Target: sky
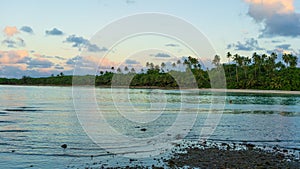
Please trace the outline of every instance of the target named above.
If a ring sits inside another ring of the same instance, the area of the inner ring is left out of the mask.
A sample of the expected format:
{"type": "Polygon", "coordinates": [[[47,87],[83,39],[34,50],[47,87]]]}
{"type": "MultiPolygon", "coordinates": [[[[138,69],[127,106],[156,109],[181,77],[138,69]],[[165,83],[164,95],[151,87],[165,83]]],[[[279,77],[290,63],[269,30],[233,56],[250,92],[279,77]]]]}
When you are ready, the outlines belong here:
{"type": "Polygon", "coordinates": [[[254,52],[261,53],[269,53],[276,52],[279,56],[283,53],[290,53],[299,56],[300,52],[300,0],[231,0],[227,1],[219,0],[166,0],[162,1],[154,0],[94,0],[86,1],[82,0],[74,1],[67,0],[63,1],[53,0],[49,1],[27,0],[22,1],[14,0],[2,0],[0,4],[0,32],[0,77],[19,78],[23,76],[39,77],[59,74],[61,71],[65,74],[73,74],[76,68],[81,74],[90,73],[88,69],[93,66],[105,71],[113,67],[133,67],[137,69],[145,68],[146,61],[158,64],[164,62],[171,67],[171,63],[189,56],[194,56],[200,59],[204,66],[209,67],[215,54],[221,55],[221,62],[227,62],[226,52],[236,53],[250,57],[254,52]],[[128,27],[122,24],[103,35],[102,33],[120,20],[128,21],[131,16],[145,14],[154,13],[162,15],[161,19],[146,20],[142,18],[128,27]],[[135,34],[138,28],[147,25],[151,28],[171,28],[170,33],[162,31],[135,34]],[[163,15],[167,15],[177,19],[178,23],[165,20],[163,15]],[[197,29],[204,37],[196,36],[194,32],[189,30],[190,27],[197,29]],[[129,36],[117,38],[117,35],[128,32],[132,32],[129,36]],[[173,29],[180,32],[181,37],[171,34],[173,29]],[[209,43],[212,48],[205,46],[209,43]]]}

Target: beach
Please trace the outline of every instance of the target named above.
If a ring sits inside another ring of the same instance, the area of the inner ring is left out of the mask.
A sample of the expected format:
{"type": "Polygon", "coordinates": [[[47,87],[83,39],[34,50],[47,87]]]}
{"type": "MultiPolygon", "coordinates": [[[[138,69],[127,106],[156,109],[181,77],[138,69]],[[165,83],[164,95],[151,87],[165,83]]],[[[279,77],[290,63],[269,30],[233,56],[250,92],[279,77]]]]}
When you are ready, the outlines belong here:
{"type": "Polygon", "coordinates": [[[115,167],[104,167],[107,165],[100,165],[89,168],[109,168],[111,169],[120,168],[132,169],[135,168],[152,168],[156,169],[163,168],[199,168],[203,169],[210,168],[219,168],[223,169],[228,168],[232,169],[243,168],[250,168],[248,169],[256,168],[260,169],[267,168],[273,168],[296,169],[300,167],[299,157],[296,157],[294,152],[278,147],[260,147],[253,144],[247,143],[220,143],[208,142],[204,141],[206,142],[196,143],[186,142],[182,144],[177,145],[175,149],[172,152],[169,157],[159,158],[153,158],[161,165],[155,165],[149,166],[139,165],[137,160],[133,159],[129,159],[129,165],[125,166],[115,167]]]}

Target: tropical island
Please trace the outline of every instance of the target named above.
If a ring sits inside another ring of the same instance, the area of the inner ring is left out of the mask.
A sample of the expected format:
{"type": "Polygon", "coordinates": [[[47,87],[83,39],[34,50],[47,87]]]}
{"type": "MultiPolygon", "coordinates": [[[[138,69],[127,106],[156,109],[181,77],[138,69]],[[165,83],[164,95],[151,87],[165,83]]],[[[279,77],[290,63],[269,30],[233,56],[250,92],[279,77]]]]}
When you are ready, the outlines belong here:
{"type": "MultiPolygon", "coordinates": [[[[181,77],[180,81],[189,82],[191,77],[186,76],[186,71],[191,70],[196,81],[198,88],[211,88],[210,77],[212,73],[220,68],[224,71],[226,79],[226,85],[228,89],[247,89],[276,90],[300,91],[300,68],[296,67],[297,63],[298,57],[291,54],[286,53],[282,55],[282,59],[278,59],[278,55],[276,53],[266,54],[257,54],[256,52],[251,56],[242,56],[238,54],[233,55],[229,52],[227,52],[228,63],[221,63],[220,55],[215,55],[212,64],[216,67],[204,70],[201,65],[201,62],[196,58],[189,56],[184,61],[179,60],[173,63],[171,68],[166,68],[166,64],[163,62],[159,65],[147,62],[145,70],[136,71],[134,67],[129,67],[125,66],[124,69],[112,67],[110,71],[99,71],[98,75],[75,76],[79,79],[82,79],[82,84],[84,85],[87,79],[93,79],[95,86],[111,86],[113,77],[126,80],[131,79],[129,87],[166,88],[179,88],[178,84],[172,75],[176,75],[177,77],[181,77]],[[180,69],[177,67],[184,67],[185,70],[180,69]]],[[[0,78],[0,84],[4,85],[58,85],[67,86],[72,85],[72,80],[74,76],[70,75],[65,75],[62,71],[60,74],[47,77],[42,77],[36,78],[25,76],[19,79],[13,78],[0,78]]],[[[118,84],[121,86],[125,84],[118,84]]]]}

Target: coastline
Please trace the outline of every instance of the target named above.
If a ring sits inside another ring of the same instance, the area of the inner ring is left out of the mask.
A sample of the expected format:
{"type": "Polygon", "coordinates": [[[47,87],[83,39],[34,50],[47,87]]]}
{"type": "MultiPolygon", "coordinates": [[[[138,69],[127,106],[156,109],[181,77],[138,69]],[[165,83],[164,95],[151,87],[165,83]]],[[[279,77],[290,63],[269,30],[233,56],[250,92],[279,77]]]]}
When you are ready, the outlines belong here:
{"type": "Polygon", "coordinates": [[[100,162],[86,168],[128,169],[146,169],[151,168],[155,169],[174,168],[233,168],[231,169],[240,168],[281,168],[298,169],[300,166],[298,151],[290,149],[286,149],[276,146],[272,147],[264,146],[260,146],[246,142],[240,143],[218,142],[203,141],[205,142],[195,142],[185,141],[175,145],[169,154],[157,157],[151,157],[155,163],[148,167],[147,163],[142,163],[142,160],[138,159],[128,159],[128,162],[122,165],[117,166],[113,165],[111,166],[106,162],[100,162]]]}
{"type": "Polygon", "coordinates": [[[230,93],[245,93],[262,94],[287,94],[296,95],[300,95],[300,91],[294,91],[278,90],[268,90],[252,89],[199,89],[199,91],[203,91],[216,92],[221,92],[225,93],[223,92],[230,93]]]}
{"type": "MultiPolygon", "coordinates": [[[[228,93],[236,93],[263,94],[281,94],[296,95],[300,95],[300,91],[279,90],[271,90],[251,89],[226,89],[206,88],[181,88],[175,87],[173,88],[169,87],[149,86],[113,86],[113,88],[119,88],[128,89],[126,88],[133,89],[150,89],[169,90],[192,90],[196,91],[197,90],[201,92],[209,92],[228,93]]],[[[0,84],[0,86],[39,86],[44,87],[42,86],[59,87],[70,87],[73,85],[24,85],[0,84]]],[[[95,86],[95,88],[112,88],[112,86],[108,85],[103,85],[99,86],[95,86]]],[[[89,85],[78,85],[76,86],[85,87],[89,87],[89,85]]]]}

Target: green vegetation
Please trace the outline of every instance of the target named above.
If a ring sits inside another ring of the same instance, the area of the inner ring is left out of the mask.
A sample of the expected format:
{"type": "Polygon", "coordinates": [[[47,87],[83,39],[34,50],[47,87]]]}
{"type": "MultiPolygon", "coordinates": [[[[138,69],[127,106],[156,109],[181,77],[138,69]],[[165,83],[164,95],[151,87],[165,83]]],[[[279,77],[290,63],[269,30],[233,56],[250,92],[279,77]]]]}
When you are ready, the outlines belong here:
{"type": "MultiPolygon", "coordinates": [[[[112,67],[110,72],[106,71],[107,72],[100,71],[96,77],[91,75],[83,76],[77,76],[76,84],[82,85],[95,83],[96,86],[109,86],[113,84],[115,86],[147,87],[178,88],[178,86],[205,88],[211,88],[211,84],[211,79],[219,79],[210,77],[218,75],[215,72],[222,70],[225,72],[227,89],[254,89],[277,90],[300,90],[300,68],[296,67],[298,58],[291,54],[284,54],[282,58],[283,61],[277,61],[277,54],[273,53],[269,55],[264,54],[260,55],[255,53],[250,57],[241,56],[238,54],[233,55],[227,52],[228,63],[220,64],[220,56],[216,55],[212,62],[216,66],[210,70],[203,70],[200,63],[197,59],[190,56],[183,61],[179,60],[168,67],[165,63],[161,63],[161,65],[155,65],[152,63],[147,62],[146,64],[147,70],[141,69],[139,74],[137,73],[135,68],[124,67],[123,71],[119,67],[116,71],[114,67],[112,67]],[[185,67],[185,71],[181,69],[185,67]],[[188,72],[192,73],[194,75],[189,74],[188,72]]],[[[14,79],[0,78],[0,84],[19,85],[72,85],[72,80],[73,76],[67,76],[61,73],[59,75],[55,76],[40,78],[33,78],[25,76],[20,79],[14,79]]],[[[214,88],[218,88],[218,86],[212,86],[214,88]]]]}

